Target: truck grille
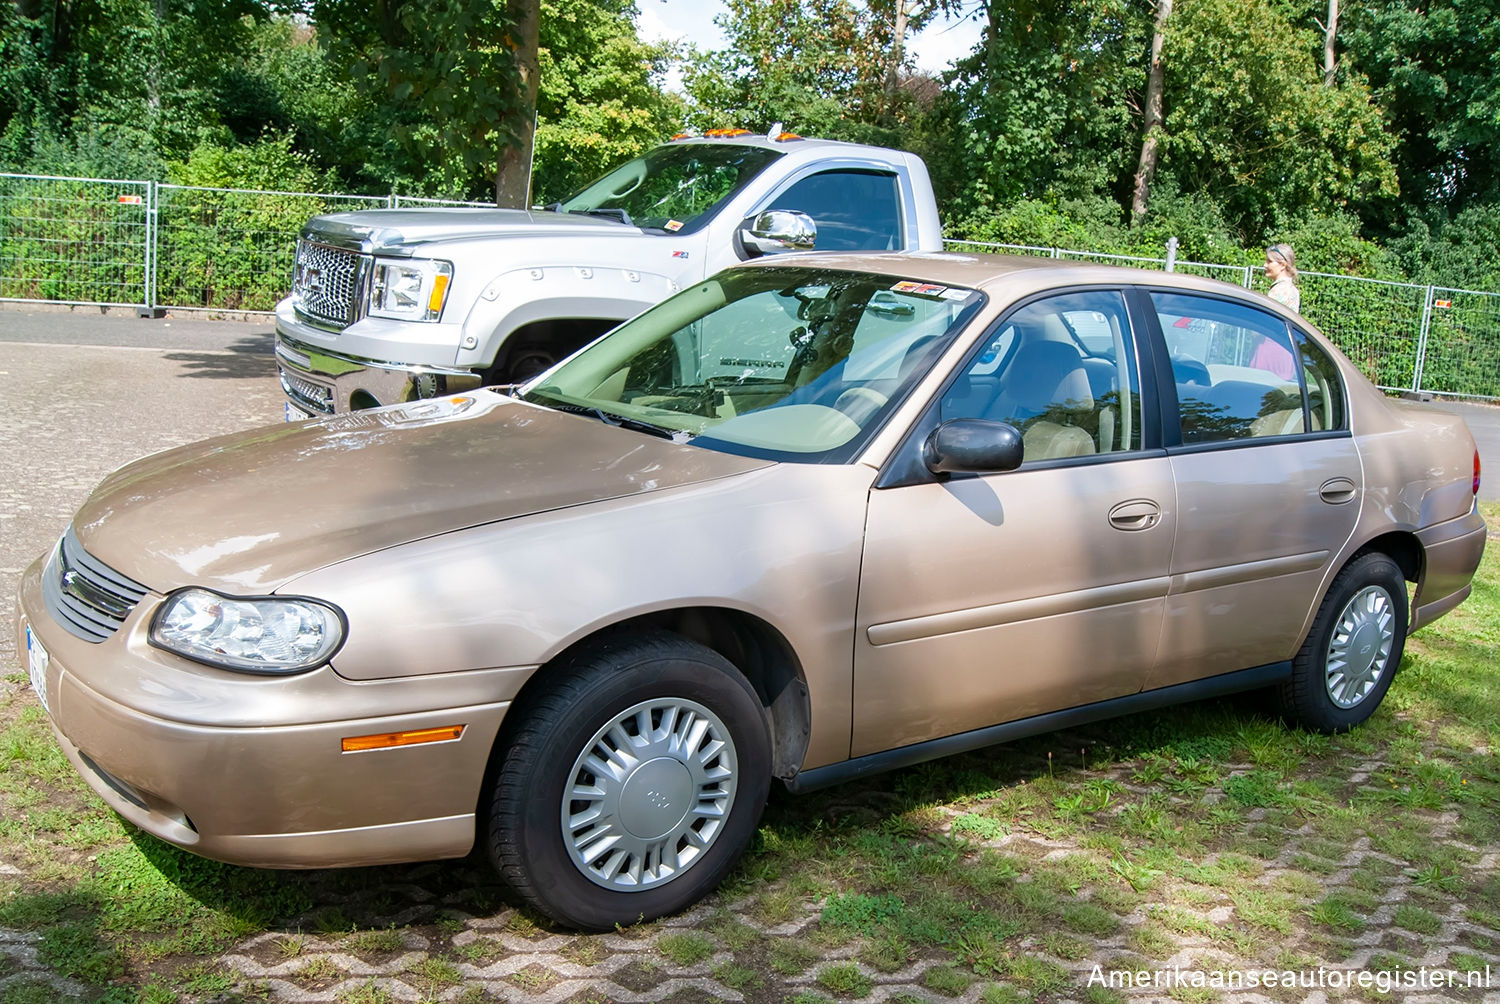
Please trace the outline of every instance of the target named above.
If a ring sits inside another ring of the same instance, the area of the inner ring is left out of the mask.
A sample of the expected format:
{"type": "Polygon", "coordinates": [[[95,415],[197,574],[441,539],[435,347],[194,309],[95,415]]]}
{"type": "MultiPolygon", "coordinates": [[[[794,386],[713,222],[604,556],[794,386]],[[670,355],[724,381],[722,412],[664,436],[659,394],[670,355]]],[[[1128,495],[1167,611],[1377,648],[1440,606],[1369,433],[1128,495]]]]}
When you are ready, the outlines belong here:
{"type": "Polygon", "coordinates": [[[297,407],[314,414],[334,414],[333,391],[330,387],[307,380],[278,365],[280,380],[284,393],[297,407]]]}
{"type": "Polygon", "coordinates": [[[62,538],[43,575],[43,598],[49,613],[58,624],[79,638],[96,643],[104,641],[118,629],[147,592],[146,588],[87,554],[70,527],[62,538]]]}
{"type": "Polygon", "coordinates": [[[301,238],[297,245],[293,282],[294,301],[298,310],[309,317],[343,327],[357,319],[357,302],[360,285],[362,257],[359,253],[301,238]]]}

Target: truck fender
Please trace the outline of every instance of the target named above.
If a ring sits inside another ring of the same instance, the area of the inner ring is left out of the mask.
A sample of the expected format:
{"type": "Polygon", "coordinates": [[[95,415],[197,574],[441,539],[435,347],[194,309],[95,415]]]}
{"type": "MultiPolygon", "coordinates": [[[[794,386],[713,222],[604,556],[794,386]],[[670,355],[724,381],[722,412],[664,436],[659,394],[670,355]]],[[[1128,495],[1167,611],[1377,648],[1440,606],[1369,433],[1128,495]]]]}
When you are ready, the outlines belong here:
{"type": "Polygon", "coordinates": [[[610,267],[552,265],[517,269],[502,273],[490,282],[465,319],[454,365],[469,368],[487,368],[494,364],[504,343],[516,331],[547,321],[578,319],[624,321],[677,291],[677,285],[669,277],[656,273],[610,267]]]}

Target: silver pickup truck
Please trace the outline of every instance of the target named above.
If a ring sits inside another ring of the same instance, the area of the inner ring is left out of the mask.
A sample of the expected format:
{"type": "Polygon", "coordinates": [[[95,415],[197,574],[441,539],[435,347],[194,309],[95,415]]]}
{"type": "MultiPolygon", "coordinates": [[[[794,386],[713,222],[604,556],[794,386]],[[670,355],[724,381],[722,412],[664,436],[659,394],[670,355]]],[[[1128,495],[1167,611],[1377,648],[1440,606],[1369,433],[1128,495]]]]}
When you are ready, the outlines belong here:
{"type": "Polygon", "coordinates": [[[322,215],[307,222],[298,243],[292,291],[276,308],[277,357],[289,421],[525,380],[647,307],[737,261],[785,250],[941,250],[941,230],[929,176],[920,157],[892,149],[802,138],[778,130],[762,135],[735,129],[676,139],[622,165],[567,200],[532,211],[468,208],[376,210],[322,215]]]}

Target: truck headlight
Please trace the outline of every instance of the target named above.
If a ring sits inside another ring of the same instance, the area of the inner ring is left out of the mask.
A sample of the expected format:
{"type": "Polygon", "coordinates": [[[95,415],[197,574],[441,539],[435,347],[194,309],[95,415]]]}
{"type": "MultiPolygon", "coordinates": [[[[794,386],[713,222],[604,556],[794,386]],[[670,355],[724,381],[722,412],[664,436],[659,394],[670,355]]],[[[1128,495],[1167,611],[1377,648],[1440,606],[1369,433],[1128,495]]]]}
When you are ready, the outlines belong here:
{"type": "Polygon", "coordinates": [[[254,673],[279,674],[302,671],[325,663],[341,645],[344,635],[344,618],[336,608],[318,601],[294,597],[233,598],[199,588],[186,588],[171,595],[156,613],[150,632],[150,643],[193,660],[228,669],[254,673]]]}
{"type": "Polygon", "coordinates": [[[449,289],[453,268],[450,262],[423,259],[375,260],[370,289],[368,311],[369,315],[402,320],[435,321],[440,319],[449,289]]]}

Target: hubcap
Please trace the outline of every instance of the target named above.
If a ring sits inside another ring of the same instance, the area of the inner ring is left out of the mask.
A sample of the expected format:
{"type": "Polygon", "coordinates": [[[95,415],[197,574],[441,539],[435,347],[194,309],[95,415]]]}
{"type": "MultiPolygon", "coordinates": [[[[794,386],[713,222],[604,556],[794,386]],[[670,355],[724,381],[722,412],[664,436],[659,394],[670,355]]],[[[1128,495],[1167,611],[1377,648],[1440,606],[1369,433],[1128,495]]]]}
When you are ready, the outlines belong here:
{"type": "Polygon", "coordinates": [[[1395,637],[1395,615],[1389,594],[1381,587],[1372,585],[1365,588],[1353,597],[1341,613],[1331,636],[1326,656],[1326,686],[1329,697],[1338,708],[1351,708],[1362,702],[1376,686],[1387,669],[1395,637]]]}
{"type": "Polygon", "coordinates": [[[734,798],[738,777],[735,751],[728,729],[709,709],[681,698],[658,698],[638,703],[617,715],[594,735],[575,760],[562,800],[560,820],[564,842],[573,863],[590,881],[614,891],[641,891],[671,880],[699,861],[722,831],[734,798]]]}

